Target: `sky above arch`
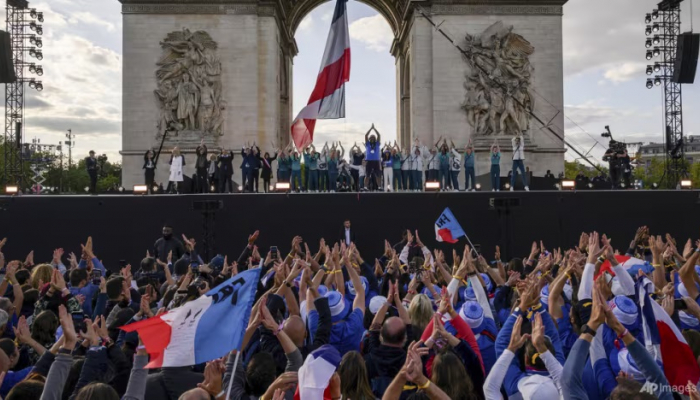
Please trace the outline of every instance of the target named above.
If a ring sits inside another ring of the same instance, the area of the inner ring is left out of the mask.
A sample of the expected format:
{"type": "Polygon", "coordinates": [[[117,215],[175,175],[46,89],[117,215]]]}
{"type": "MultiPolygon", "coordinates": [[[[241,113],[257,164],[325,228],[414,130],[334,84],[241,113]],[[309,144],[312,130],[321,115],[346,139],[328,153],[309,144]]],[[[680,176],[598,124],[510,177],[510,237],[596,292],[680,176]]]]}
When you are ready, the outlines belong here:
{"type": "MultiPolygon", "coordinates": [[[[632,142],[662,141],[662,89],[646,90],[644,15],[656,6],[659,0],[570,0],[564,7],[564,43],[566,138],[584,152],[592,148],[592,154],[598,161],[603,150],[596,142],[606,143],[600,136],[605,125],[610,125],[616,138],[632,142]]],[[[37,136],[43,143],[57,143],[65,139],[65,131],[70,128],[77,134],[74,154],[81,156],[91,149],[107,154],[111,160],[118,160],[121,147],[121,67],[122,37],[121,4],[116,0],[47,0],[30,2],[31,6],[44,12],[44,89],[41,93],[27,88],[25,129],[27,141],[37,136]]],[[[360,140],[373,122],[386,141],[396,139],[396,88],[394,59],[388,51],[393,37],[389,26],[382,16],[365,4],[349,0],[348,9],[353,56],[351,81],[347,87],[347,119],[332,121],[319,121],[317,128],[317,143],[341,139],[347,147],[360,140]]],[[[306,16],[295,35],[300,52],[294,61],[294,113],[304,106],[315,82],[332,15],[333,3],[324,3],[306,16]]],[[[696,86],[684,85],[683,90],[685,135],[700,134],[700,113],[693,112],[700,107],[700,92],[696,86]]],[[[682,4],[683,31],[690,30],[690,0],[682,4]]],[[[695,4],[695,21],[700,28],[700,4],[695,4]]],[[[447,31],[458,32],[447,25],[447,31]]]]}

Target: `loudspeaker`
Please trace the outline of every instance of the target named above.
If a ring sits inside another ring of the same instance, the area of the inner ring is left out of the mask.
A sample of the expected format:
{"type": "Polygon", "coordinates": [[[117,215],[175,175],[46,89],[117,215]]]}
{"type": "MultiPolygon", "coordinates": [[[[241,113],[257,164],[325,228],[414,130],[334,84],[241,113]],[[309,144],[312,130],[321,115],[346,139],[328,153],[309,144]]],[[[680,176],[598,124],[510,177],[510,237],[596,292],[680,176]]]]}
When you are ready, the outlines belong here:
{"type": "Polygon", "coordinates": [[[684,33],[678,36],[678,41],[673,80],[674,83],[689,84],[694,83],[698,61],[698,57],[700,49],[700,34],[684,33]]]}
{"type": "Polygon", "coordinates": [[[13,63],[11,39],[9,33],[4,31],[0,31],[0,83],[13,83],[17,80],[13,63]]]}

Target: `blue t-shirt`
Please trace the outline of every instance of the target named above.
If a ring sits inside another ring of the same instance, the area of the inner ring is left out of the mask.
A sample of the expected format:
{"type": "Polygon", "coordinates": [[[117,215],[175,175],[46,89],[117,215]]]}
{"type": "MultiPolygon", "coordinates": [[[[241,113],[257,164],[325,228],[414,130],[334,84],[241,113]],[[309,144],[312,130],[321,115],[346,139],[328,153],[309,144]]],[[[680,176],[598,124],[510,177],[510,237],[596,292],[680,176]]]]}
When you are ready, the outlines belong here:
{"type": "Polygon", "coordinates": [[[304,160],[309,170],[317,170],[318,166],[319,153],[314,153],[316,154],[304,154],[304,160]]]}
{"type": "Polygon", "coordinates": [[[444,154],[440,153],[439,155],[439,159],[440,167],[443,168],[449,168],[449,162],[450,158],[449,153],[444,154]]]}
{"type": "Polygon", "coordinates": [[[495,154],[492,153],[491,158],[491,165],[500,165],[500,163],[501,153],[499,152],[495,154]]]}
{"type": "Polygon", "coordinates": [[[291,162],[291,170],[294,171],[300,171],[301,169],[301,158],[292,157],[291,162]]]}
{"type": "Polygon", "coordinates": [[[380,161],[381,151],[381,146],[379,142],[375,142],[374,147],[370,142],[366,142],[365,144],[366,148],[365,157],[366,161],[380,161]]]}
{"type": "Polygon", "coordinates": [[[473,168],[475,165],[475,159],[473,151],[471,154],[469,154],[465,153],[464,158],[464,164],[465,168],[473,168]]]}
{"type": "Polygon", "coordinates": [[[336,348],[340,353],[341,357],[347,352],[360,350],[360,345],[364,331],[363,321],[364,317],[363,312],[359,309],[354,309],[345,320],[342,321],[333,325],[331,331],[330,344],[336,348]]]}
{"type": "Polygon", "coordinates": [[[401,158],[402,157],[398,154],[392,156],[392,161],[393,169],[396,170],[400,170],[402,165],[401,158]]]}

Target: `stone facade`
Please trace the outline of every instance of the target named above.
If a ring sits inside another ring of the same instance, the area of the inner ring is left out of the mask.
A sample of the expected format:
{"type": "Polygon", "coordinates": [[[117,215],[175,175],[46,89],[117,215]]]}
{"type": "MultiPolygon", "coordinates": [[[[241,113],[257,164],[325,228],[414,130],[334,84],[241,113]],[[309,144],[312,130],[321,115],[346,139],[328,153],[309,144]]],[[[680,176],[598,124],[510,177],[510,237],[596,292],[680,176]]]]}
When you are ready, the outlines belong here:
{"type": "MultiPolygon", "coordinates": [[[[256,142],[267,148],[272,139],[285,145],[289,140],[289,128],[292,118],[292,59],[298,52],[293,37],[294,31],[305,15],[325,0],[120,0],[123,5],[123,186],[128,187],[143,181],[143,155],[147,149],[158,149],[161,143],[157,139],[158,105],[153,93],[157,86],[155,73],[162,50],[159,43],[171,32],[184,29],[206,31],[217,44],[222,66],[221,76],[226,104],[224,133],[215,145],[236,151],[246,142],[256,142]]],[[[418,137],[425,143],[433,143],[440,136],[453,140],[457,146],[463,147],[472,133],[462,106],[465,98],[465,77],[470,67],[461,53],[431,25],[426,16],[441,27],[462,47],[465,34],[478,34],[498,20],[514,27],[513,31],[531,42],[536,49],[530,60],[534,69],[532,81],[536,99],[534,112],[543,122],[562,127],[563,121],[562,7],[566,0],[359,0],[374,7],[387,18],[396,36],[391,51],[396,58],[398,139],[404,147],[418,137]]],[[[532,119],[526,142],[527,164],[535,175],[543,175],[547,169],[555,173],[563,171],[565,144],[532,119]]],[[[475,141],[477,152],[477,174],[488,173],[488,148],[494,137],[475,141]]],[[[160,158],[155,181],[166,182],[168,173],[169,147],[176,142],[167,141],[160,158]]],[[[185,174],[192,175],[194,142],[183,138],[181,146],[188,163],[185,174]]],[[[510,168],[510,136],[498,139],[504,152],[502,169],[504,176],[510,168]]]]}

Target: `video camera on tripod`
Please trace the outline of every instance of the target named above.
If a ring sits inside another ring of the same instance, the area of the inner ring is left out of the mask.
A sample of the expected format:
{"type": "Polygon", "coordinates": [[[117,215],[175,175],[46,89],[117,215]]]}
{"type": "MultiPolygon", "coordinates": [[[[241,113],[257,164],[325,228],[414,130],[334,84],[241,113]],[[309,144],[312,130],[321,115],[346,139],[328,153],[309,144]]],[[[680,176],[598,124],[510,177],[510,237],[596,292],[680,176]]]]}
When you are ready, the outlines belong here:
{"type": "Polygon", "coordinates": [[[617,161],[612,157],[617,154],[624,154],[627,149],[626,143],[614,140],[613,136],[609,127],[610,126],[605,126],[606,132],[601,133],[601,137],[608,138],[610,139],[608,149],[603,157],[603,161],[608,162],[613,162],[617,161]]]}

